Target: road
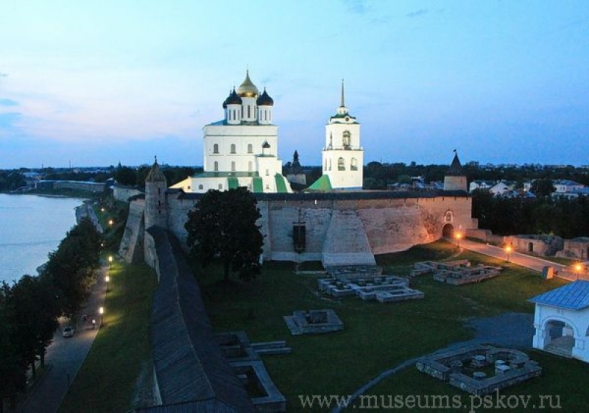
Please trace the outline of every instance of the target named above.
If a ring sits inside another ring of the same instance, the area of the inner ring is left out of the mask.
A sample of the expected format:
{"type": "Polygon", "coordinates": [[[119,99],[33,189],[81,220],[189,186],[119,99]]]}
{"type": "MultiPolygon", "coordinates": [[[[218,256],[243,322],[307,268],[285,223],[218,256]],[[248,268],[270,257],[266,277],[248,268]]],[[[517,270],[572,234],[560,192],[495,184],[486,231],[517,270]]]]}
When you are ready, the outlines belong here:
{"type": "Polygon", "coordinates": [[[568,280],[583,279],[589,279],[586,274],[575,274],[571,269],[571,267],[549,261],[544,259],[513,251],[509,254],[502,248],[487,244],[471,241],[466,239],[462,239],[459,244],[460,248],[465,249],[489,256],[504,260],[508,260],[513,263],[535,271],[542,272],[543,268],[547,266],[553,267],[557,276],[568,280]]]}
{"type": "Polygon", "coordinates": [[[107,263],[98,270],[97,281],[92,288],[91,295],[81,313],[88,315],[86,323],[80,318],[74,336],[70,338],[62,338],[62,331],[69,320],[62,318],[60,322],[60,326],[55,333],[52,344],[48,347],[46,357],[46,365],[51,366],[17,409],[21,413],[56,413],[59,407],[90,349],[100,326],[100,317],[98,309],[103,306],[106,290],[105,276],[108,275],[109,268],[107,263]],[[92,329],[91,319],[96,320],[96,328],[92,329]]]}

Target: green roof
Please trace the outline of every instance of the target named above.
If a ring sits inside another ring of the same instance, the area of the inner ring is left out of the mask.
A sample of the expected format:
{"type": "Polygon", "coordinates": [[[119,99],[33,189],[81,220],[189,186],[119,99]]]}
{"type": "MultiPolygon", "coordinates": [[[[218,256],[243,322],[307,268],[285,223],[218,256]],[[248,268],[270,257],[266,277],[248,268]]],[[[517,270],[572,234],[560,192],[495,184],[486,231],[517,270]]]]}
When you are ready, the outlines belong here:
{"type": "Polygon", "coordinates": [[[254,177],[253,180],[253,192],[256,193],[263,193],[263,185],[262,178],[260,177],[254,177]]]}
{"type": "Polygon", "coordinates": [[[276,186],[278,194],[279,193],[288,193],[288,191],[285,183],[285,179],[281,174],[277,173],[275,176],[276,186]]]}
{"type": "Polygon", "coordinates": [[[309,187],[306,189],[309,191],[331,191],[332,189],[331,183],[328,175],[323,175],[309,187]]]}
{"type": "Polygon", "coordinates": [[[226,178],[228,179],[228,185],[229,189],[237,189],[239,186],[238,179],[235,177],[230,176],[230,177],[226,178]]]}

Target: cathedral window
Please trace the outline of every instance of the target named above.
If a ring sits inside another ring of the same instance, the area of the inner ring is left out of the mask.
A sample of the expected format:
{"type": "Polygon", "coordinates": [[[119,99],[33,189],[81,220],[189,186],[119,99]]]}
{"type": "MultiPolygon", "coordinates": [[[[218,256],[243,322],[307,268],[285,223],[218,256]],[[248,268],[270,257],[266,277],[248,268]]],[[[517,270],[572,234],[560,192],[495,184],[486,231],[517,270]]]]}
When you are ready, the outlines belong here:
{"type": "Polygon", "coordinates": [[[265,174],[267,176],[269,176],[269,171],[270,170],[266,169],[265,174]]]}
{"type": "Polygon", "coordinates": [[[329,171],[333,170],[332,169],[332,162],[330,158],[329,160],[329,171]]]}
{"type": "Polygon", "coordinates": [[[324,171],[327,171],[327,160],[325,160],[324,165],[324,171]]]}
{"type": "Polygon", "coordinates": [[[253,166],[252,161],[249,161],[248,164],[248,170],[250,173],[253,169],[253,166]]]}
{"type": "Polygon", "coordinates": [[[338,160],[338,171],[345,171],[345,163],[344,158],[340,157],[338,160]]]}
{"type": "Polygon", "coordinates": [[[231,171],[234,172],[235,172],[236,168],[235,162],[233,160],[231,163],[231,171]]]}
{"type": "Polygon", "coordinates": [[[217,172],[218,170],[218,163],[216,160],[214,163],[214,171],[217,172]]]}
{"type": "Polygon", "coordinates": [[[247,148],[247,152],[251,154],[252,152],[253,154],[253,146],[250,142],[250,144],[248,144],[247,148]]]}
{"type": "Polygon", "coordinates": [[[251,118],[251,106],[248,105],[248,118],[251,118]]]}
{"type": "Polygon", "coordinates": [[[235,154],[236,152],[236,146],[235,144],[231,144],[230,151],[231,154],[235,154]]]}
{"type": "Polygon", "coordinates": [[[357,171],[358,169],[357,160],[356,158],[352,158],[351,161],[350,169],[353,171],[357,171]]]}
{"type": "Polygon", "coordinates": [[[221,190],[223,189],[223,185],[221,184],[222,183],[218,184],[218,189],[221,190]]]}
{"type": "Polygon", "coordinates": [[[447,211],[445,214],[445,222],[452,222],[453,218],[453,215],[451,211],[447,211]]]}
{"type": "Polygon", "coordinates": [[[202,190],[203,189],[203,185],[201,183],[199,186],[199,190],[202,190]]]}
{"type": "Polygon", "coordinates": [[[219,148],[218,144],[214,144],[213,147],[213,152],[214,154],[218,154],[219,152],[219,148]]]}

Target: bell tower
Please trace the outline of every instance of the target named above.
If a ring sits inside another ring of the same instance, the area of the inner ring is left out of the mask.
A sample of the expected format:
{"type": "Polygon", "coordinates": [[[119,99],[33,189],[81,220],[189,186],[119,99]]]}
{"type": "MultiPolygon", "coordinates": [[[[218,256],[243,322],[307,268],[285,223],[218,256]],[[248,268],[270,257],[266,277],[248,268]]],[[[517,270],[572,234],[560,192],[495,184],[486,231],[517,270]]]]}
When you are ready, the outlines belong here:
{"type": "Polygon", "coordinates": [[[322,163],[323,175],[329,177],[330,184],[332,189],[353,190],[358,190],[362,189],[363,181],[363,159],[364,151],[360,144],[360,125],[356,118],[351,115],[345,105],[344,81],[342,79],[341,90],[341,100],[340,105],[335,115],[331,116],[325,128],[325,145],[322,152],[322,163]]]}

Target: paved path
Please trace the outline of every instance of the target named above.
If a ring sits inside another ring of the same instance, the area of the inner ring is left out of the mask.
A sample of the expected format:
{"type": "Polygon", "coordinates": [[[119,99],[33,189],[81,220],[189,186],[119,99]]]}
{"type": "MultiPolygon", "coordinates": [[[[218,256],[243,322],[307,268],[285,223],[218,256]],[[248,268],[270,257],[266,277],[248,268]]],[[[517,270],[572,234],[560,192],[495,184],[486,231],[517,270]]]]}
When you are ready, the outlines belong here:
{"type": "Polygon", "coordinates": [[[67,325],[68,319],[60,319],[60,326],[55,333],[52,344],[48,347],[46,357],[46,365],[51,366],[36,385],[30,392],[25,400],[18,408],[19,413],[53,413],[57,412],[61,403],[88,353],[100,326],[100,316],[98,312],[99,307],[103,306],[106,289],[105,278],[110,268],[106,265],[98,269],[98,280],[92,288],[91,294],[85,307],[82,308],[82,313],[89,315],[86,323],[80,318],[73,338],[62,338],[62,329],[67,325]],[[96,321],[96,328],[91,330],[91,321],[94,317],[96,321]]]}
{"type": "Polygon", "coordinates": [[[589,279],[586,274],[575,274],[571,269],[571,267],[549,261],[544,259],[513,251],[509,254],[502,248],[491,245],[464,239],[460,241],[460,247],[469,250],[485,255],[504,260],[508,260],[513,263],[535,271],[541,272],[545,266],[552,266],[557,273],[559,277],[570,280],[579,279],[589,279]]]}

